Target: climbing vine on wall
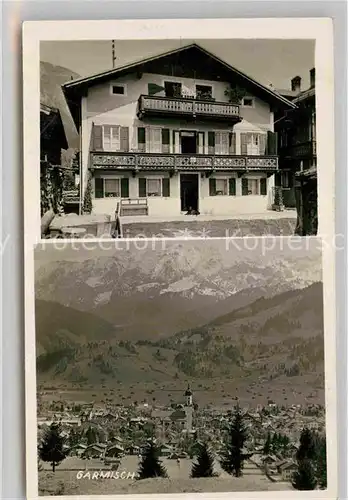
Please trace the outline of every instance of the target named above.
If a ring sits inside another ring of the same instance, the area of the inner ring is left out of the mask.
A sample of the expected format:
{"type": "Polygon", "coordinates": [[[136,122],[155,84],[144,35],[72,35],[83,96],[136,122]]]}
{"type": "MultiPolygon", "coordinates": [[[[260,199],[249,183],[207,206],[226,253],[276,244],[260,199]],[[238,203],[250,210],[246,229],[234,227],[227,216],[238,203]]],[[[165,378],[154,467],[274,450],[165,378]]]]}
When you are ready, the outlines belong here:
{"type": "Polygon", "coordinates": [[[84,197],[83,206],[83,213],[86,214],[91,214],[92,210],[92,177],[90,173],[89,175],[87,185],[84,197]]]}
{"type": "Polygon", "coordinates": [[[41,217],[47,210],[53,210],[57,214],[63,212],[62,202],[63,196],[63,185],[64,175],[61,169],[53,166],[46,162],[41,162],[40,182],[41,194],[41,217]]]}

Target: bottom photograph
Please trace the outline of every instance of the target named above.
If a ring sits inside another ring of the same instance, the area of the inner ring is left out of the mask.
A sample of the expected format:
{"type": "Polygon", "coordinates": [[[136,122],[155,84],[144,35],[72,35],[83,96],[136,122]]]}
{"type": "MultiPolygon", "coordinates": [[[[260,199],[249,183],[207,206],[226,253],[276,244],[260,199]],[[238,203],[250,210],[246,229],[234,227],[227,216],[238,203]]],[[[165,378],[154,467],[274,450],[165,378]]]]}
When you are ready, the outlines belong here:
{"type": "Polygon", "coordinates": [[[39,495],[99,495],[318,490],[327,488],[322,260],[320,238],[278,238],[139,241],[87,242],[47,242],[35,248],[35,302],[37,410],[37,459],[39,495]]]}

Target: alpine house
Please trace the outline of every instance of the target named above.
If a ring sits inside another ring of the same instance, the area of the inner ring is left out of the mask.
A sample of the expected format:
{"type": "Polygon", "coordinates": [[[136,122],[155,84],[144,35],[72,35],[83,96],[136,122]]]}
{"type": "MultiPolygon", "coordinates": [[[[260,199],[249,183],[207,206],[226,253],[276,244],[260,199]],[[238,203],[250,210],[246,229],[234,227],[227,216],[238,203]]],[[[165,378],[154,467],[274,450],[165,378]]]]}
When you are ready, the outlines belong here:
{"type": "Polygon", "coordinates": [[[264,86],[198,45],[190,45],[91,76],[70,81],[63,85],[63,91],[80,136],[80,161],[82,200],[86,191],[91,193],[92,213],[113,215],[119,206],[121,215],[176,216],[189,211],[210,215],[262,214],[271,209],[274,202],[274,177],[278,169],[277,140],[274,130],[274,114],[284,112],[297,106],[271,88],[264,86]]]}

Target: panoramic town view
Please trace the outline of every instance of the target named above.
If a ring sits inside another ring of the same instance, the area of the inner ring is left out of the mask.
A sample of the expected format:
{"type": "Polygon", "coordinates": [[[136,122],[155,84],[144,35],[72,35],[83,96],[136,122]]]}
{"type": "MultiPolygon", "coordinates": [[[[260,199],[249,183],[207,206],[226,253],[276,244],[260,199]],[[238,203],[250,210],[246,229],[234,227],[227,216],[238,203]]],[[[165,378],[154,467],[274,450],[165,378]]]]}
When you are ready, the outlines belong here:
{"type": "Polygon", "coordinates": [[[118,246],[91,250],[76,242],[56,249],[54,243],[38,245],[35,252],[35,299],[37,386],[37,434],[39,495],[58,495],[309,490],[326,488],[326,456],[323,309],[321,251],[319,239],[272,238],[266,239],[215,240],[150,242],[140,250],[136,243],[117,239],[118,246]]]}

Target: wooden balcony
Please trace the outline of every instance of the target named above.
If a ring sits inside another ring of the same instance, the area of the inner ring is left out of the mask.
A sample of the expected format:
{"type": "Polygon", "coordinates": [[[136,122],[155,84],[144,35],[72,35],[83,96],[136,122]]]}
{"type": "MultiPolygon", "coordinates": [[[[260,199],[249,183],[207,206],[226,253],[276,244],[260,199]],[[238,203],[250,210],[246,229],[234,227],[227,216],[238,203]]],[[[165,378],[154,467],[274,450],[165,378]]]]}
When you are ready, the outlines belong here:
{"type": "Polygon", "coordinates": [[[191,155],[179,154],[127,153],[109,152],[92,152],[91,157],[90,168],[101,170],[126,170],[135,172],[140,171],[153,171],[164,170],[173,173],[181,171],[235,171],[239,172],[256,171],[261,171],[274,172],[278,170],[278,156],[216,155],[192,154],[191,155]]]}
{"type": "Polygon", "coordinates": [[[138,114],[139,119],[152,116],[157,117],[164,116],[174,118],[182,118],[194,120],[197,119],[203,120],[222,121],[232,124],[232,125],[241,121],[239,106],[228,102],[220,102],[187,98],[175,98],[140,95],[138,102],[138,114]]]}
{"type": "Polygon", "coordinates": [[[280,151],[281,156],[288,158],[302,159],[310,159],[316,156],[316,141],[305,141],[307,142],[300,143],[290,146],[281,148],[280,151]]]}

